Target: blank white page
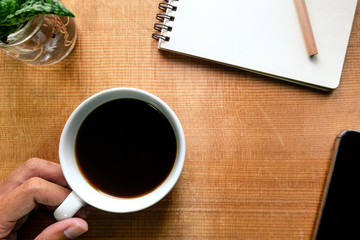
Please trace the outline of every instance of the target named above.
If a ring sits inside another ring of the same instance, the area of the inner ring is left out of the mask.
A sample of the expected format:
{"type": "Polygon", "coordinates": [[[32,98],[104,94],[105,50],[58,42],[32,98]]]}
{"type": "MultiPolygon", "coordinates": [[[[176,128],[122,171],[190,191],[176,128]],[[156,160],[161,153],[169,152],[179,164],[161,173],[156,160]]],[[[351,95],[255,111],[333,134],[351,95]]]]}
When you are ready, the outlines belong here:
{"type": "Polygon", "coordinates": [[[309,58],[295,5],[294,0],[181,0],[169,2],[177,7],[177,11],[168,10],[167,14],[175,17],[175,21],[164,21],[165,24],[173,27],[172,31],[162,31],[163,35],[170,37],[169,41],[160,40],[159,45],[160,49],[176,52],[213,61],[286,80],[319,88],[335,89],[339,84],[357,3],[357,0],[307,0],[307,7],[319,55],[309,58]]]}

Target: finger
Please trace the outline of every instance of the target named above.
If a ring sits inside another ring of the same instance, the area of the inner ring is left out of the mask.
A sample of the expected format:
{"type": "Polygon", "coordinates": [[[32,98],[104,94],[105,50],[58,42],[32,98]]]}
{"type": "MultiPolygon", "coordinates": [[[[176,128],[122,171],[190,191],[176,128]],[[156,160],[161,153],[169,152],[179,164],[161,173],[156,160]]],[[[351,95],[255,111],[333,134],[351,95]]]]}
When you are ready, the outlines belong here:
{"type": "Polygon", "coordinates": [[[45,229],[39,236],[34,239],[37,240],[45,240],[50,239],[55,240],[59,240],[74,239],[86,232],[88,229],[88,224],[83,219],[77,218],[71,218],[53,224],[45,229]]]}
{"type": "Polygon", "coordinates": [[[29,216],[28,214],[18,220],[12,231],[16,231],[14,232],[18,231],[27,220],[29,216]]]}
{"type": "Polygon", "coordinates": [[[12,232],[6,237],[6,240],[16,240],[17,238],[17,232],[26,221],[27,220],[29,215],[27,215],[23,217],[17,221],[13,229],[12,228],[12,232]]]}
{"type": "Polygon", "coordinates": [[[39,177],[58,184],[62,186],[66,186],[67,184],[62,172],[59,164],[37,158],[31,158],[22,165],[15,170],[0,182],[0,198],[10,192],[14,189],[19,186],[27,180],[33,177],[39,177]]]}
{"type": "Polygon", "coordinates": [[[13,232],[7,236],[6,239],[5,238],[0,240],[18,240],[17,239],[17,232],[13,232]]]}
{"type": "Polygon", "coordinates": [[[35,177],[28,180],[23,184],[18,187],[11,192],[0,201],[0,228],[8,230],[8,233],[13,229],[18,219],[19,219],[28,214],[31,210],[35,208],[37,204],[41,204],[49,206],[58,206],[63,202],[70,192],[70,190],[56,184],[37,177],[35,177]]]}

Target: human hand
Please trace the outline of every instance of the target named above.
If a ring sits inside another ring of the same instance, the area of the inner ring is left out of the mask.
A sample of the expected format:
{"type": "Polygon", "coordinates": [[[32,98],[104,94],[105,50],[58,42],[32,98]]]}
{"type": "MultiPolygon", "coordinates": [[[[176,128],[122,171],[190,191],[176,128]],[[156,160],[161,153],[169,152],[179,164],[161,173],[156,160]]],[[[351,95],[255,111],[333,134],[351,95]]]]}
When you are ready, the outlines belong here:
{"type": "MultiPolygon", "coordinates": [[[[65,187],[67,183],[63,175],[59,164],[35,158],[28,160],[0,182],[0,240],[11,240],[16,239],[16,234],[19,229],[26,220],[29,213],[39,204],[52,207],[56,207],[62,203],[71,191],[65,187]]],[[[87,231],[88,227],[87,222],[80,218],[71,218],[52,224],[37,236],[35,240],[43,240],[48,239],[57,240],[74,239],[87,231]]]]}

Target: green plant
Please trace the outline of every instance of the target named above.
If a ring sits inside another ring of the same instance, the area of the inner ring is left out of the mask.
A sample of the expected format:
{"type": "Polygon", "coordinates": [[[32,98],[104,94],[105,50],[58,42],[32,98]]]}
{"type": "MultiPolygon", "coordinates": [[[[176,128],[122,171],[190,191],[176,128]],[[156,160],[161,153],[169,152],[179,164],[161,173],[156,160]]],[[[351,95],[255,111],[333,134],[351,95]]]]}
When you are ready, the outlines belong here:
{"type": "Polygon", "coordinates": [[[34,16],[44,14],[52,14],[65,16],[74,17],[74,14],[61,3],[57,0],[0,0],[0,39],[5,42],[8,35],[22,27],[24,23],[34,16]]]}

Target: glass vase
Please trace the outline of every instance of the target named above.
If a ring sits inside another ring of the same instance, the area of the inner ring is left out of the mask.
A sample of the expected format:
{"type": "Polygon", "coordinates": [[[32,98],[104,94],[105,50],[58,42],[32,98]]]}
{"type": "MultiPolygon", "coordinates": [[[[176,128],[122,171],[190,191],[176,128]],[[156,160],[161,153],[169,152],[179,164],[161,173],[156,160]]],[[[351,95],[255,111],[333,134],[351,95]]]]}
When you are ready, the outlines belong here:
{"type": "Polygon", "coordinates": [[[38,15],[27,21],[22,28],[7,36],[6,42],[0,41],[0,48],[9,55],[15,58],[23,61],[29,64],[36,65],[52,65],[64,59],[73,49],[75,45],[77,36],[76,27],[74,19],[69,17],[54,15],[38,15]]]}

